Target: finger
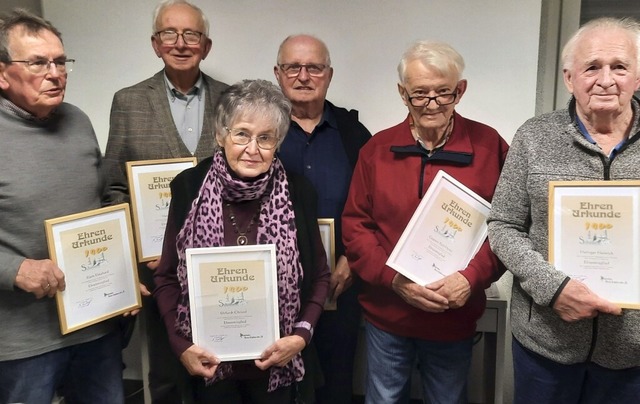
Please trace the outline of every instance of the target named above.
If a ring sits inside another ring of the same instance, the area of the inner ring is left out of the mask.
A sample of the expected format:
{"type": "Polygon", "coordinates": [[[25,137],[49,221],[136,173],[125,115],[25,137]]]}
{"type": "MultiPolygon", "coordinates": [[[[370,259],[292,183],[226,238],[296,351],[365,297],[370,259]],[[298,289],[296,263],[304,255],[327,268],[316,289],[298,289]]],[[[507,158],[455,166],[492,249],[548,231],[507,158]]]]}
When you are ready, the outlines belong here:
{"type": "Polygon", "coordinates": [[[60,269],[56,268],[54,272],[55,281],[51,282],[51,285],[56,287],[57,290],[64,291],[66,288],[66,284],[64,272],[63,273],[60,269]]]}
{"type": "Polygon", "coordinates": [[[146,286],[142,283],[140,283],[139,286],[141,295],[144,296],[150,296],[151,294],[151,293],[146,286]]]}
{"type": "Polygon", "coordinates": [[[339,284],[338,284],[332,294],[332,300],[335,300],[343,293],[344,289],[344,285],[345,284],[341,283],[339,284]]]}
{"type": "Polygon", "coordinates": [[[430,290],[426,290],[426,293],[423,295],[425,299],[431,302],[436,305],[447,306],[448,306],[449,302],[448,298],[440,294],[430,290]]]}
{"type": "Polygon", "coordinates": [[[617,305],[607,301],[603,301],[603,302],[597,305],[596,307],[597,311],[608,314],[617,315],[621,315],[622,313],[622,308],[617,305]]]}
{"type": "Polygon", "coordinates": [[[328,296],[330,300],[335,300],[336,296],[336,289],[338,285],[337,284],[334,286],[330,286],[329,292],[328,296]]]}

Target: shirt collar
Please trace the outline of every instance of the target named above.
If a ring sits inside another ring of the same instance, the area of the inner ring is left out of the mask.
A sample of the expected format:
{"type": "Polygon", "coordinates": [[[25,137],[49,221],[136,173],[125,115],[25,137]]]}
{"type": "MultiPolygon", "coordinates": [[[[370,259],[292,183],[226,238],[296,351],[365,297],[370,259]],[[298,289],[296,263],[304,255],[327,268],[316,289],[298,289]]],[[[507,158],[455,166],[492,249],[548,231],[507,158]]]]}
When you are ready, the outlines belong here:
{"type": "MultiPolygon", "coordinates": [[[[338,131],[337,120],[335,115],[332,111],[327,101],[325,100],[322,117],[314,129],[312,133],[316,131],[316,129],[320,128],[325,124],[334,129],[338,131]]],[[[294,125],[301,130],[302,130],[298,123],[291,119],[291,125],[294,125]]]]}
{"type": "MultiPolygon", "coordinates": [[[[633,112],[633,116],[632,120],[633,122],[632,129],[628,137],[624,139],[613,148],[609,157],[615,157],[619,150],[627,141],[630,138],[634,135],[634,131],[638,124],[638,108],[637,101],[633,98],[631,104],[633,112]]],[[[574,111],[576,124],[580,132],[588,142],[592,144],[597,145],[597,143],[589,133],[584,124],[581,120],[576,110],[574,111]]]]}
{"type": "Polygon", "coordinates": [[[182,94],[171,82],[167,76],[165,71],[164,76],[168,96],[171,101],[173,101],[177,98],[182,98],[184,99],[188,96],[193,95],[197,96],[199,100],[201,100],[202,94],[201,88],[202,90],[203,82],[202,73],[200,73],[198,79],[194,85],[186,94],[182,94]]]}
{"type": "Polygon", "coordinates": [[[46,117],[44,118],[39,118],[15,104],[7,98],[4,95],[0,94],[0,108],[8,112],[13,115],[23,119],[38,122],[43,122],[49,119],[55,114],[55,110],[46,117]]]}

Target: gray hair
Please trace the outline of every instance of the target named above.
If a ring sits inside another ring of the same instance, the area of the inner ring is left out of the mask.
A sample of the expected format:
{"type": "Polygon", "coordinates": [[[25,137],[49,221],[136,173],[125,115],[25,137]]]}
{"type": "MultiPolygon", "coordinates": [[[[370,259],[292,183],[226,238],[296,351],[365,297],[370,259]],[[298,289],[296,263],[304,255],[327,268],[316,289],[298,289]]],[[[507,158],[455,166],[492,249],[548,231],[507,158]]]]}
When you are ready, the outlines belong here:
{"type": "Polygon", "coordinates": [[[7,63],[11,60],[9,45],[9,33],[15,28],[19,27],[23,28],[26,33],[30,35],[37,36],[41,31],[45,30],[49,31],[58,37],[62,43],[61,33],[48,21],[40,17],[35,15],[24,9],[16,8],[11,13],[7,14],[0,21],[0,62],[7,63]]]}
{"type": "Polygon", "coordinates": [[[292,39],[303,37],[307,37],[312,39],[318,42],[322,47],[325,54],[325,58],[324,62],[327,66],[331,66],[331,61],[329,49],[323,41],[317,37],[309,34],[294,34],[296,35],[291,35],[285,38],[280,45],[278,51],[277,56],[277,60],[276,62],[279,66],[282,62],[281,58],[283,49],[286,43],[292,39]]]}
{"type": "Polygon", "coordinates": [[[635,43],[636,51],[638,73],[640,73],[640,24],[635,19],[628,17],[623,18],[601,17],[587,22],[578,29],[565,45],[562,52],[562,65],[564,70],[570,70],[573,66],[576,47],[579,41],[592,31],[599,29],[611,29],[609,30],[619,29],[627,32],[631,40],[635,43]]]}
{"type": "Polygon", "coordinates": [[[152,34],[158,33],[158,18],[167,7],[180,4],[188,5],[197,12],[199,13],[202,23],[204,27],[204,35],[209,37],[209,28],[210,24],[205,14],[200,8],[186,0],[162,0],[156,7],[153,13],[152,20],[152,34]]]}
{"type": "Polygon", "coordinates": [[[257,79],[258,80],[243,80],[227,88],[221,95],[215,109],[215,117],[214,126],[216,133],[224,137],[228,136],[228,132],[224,129],[237,119],[249,115],[258,114],[270,118],[276,127],[277,147],[281,144],[289,128],[291,111],[291,103],[284,95],[279,87],[269,81],[257,79]]]}
{"type": "Polygon", "coordinates": [[[416,60],[420,60],[424,66],[432,68],[444,75],[454,74],[459,81],[462,77],[462,74],[465,67],[464,61],[461,55],[449,45],[443,42],[425,40],[421,40],[414,43],[405,51],[397,68],[399,77],[400,83],[405,83],[406,75],[406,67],[409,62],[416,60]]]}

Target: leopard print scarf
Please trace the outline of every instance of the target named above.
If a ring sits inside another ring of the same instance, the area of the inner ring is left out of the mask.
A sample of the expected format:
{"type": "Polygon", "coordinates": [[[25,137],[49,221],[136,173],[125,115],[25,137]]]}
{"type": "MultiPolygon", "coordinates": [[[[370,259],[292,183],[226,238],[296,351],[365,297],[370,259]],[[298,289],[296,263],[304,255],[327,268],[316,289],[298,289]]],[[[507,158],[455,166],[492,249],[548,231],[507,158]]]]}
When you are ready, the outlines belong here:
{"type": "MultiPolygon", "coordinates": [[[[185,251],[189,248],[224,246],[224,235],[222,211],[222,201],[237,202],[262,198],[257,230],[257,244],[276,244],[280,335],[287,336],[292,334],[294,325],[301,307],[299,286],[303,273],[297,246],[297,234],[294,214],[290,198],[285,170],[279,160],[275,159],[267,173],[252,181],[245,181],[232,177],[222,151],[218,151],[214,156],[212,165],[176,239],[178,258],[177,274],[181,289],[177,310],[176,325],[180,333],[191,339],[191,329],[185,251]]],[[[301,380],[304,374],[303,361],[299,353],[284,367],[271,367],[268,392],[301,380]]],[[[208,384],[218,379],[224,379],[232,373],[232,363],[221,363],[212,379],[207,380],[208,384]]]]}

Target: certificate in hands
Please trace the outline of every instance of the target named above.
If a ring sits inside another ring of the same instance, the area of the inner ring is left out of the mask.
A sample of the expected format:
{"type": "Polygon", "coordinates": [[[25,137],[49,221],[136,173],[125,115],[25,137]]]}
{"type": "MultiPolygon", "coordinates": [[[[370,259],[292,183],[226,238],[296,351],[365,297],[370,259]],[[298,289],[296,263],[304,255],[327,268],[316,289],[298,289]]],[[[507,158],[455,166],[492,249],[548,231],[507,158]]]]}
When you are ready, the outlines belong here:
{"type": "Polygon", "coordinates": [[[45,227],[50,257],[61,269],[65,274],[66,290],[56,293],[56,298],[62,335],[66,334],[141,307],[141,301],[131,227],[129,205],[125,203],[80,213],[46,220],[45,227]]]}
{"type": "Polygon", "coordinates": [[[258,359],[266,347],[274,343],[279,337],[279,326],[276,257],[274,244],[262,245],[201,248],[191,248],[186,250],[186,259],[193,343],[214,353],[221,361],[232,361],[258,359]]]}
{"type": "Polygon", "coordinates": [[[126,163],[128,180],[132,206],[137,254],[139,262],[151,261],[160,257],[171,198],[170,183],[177,174],[184,170],[195,166],[197,162],[196,157],[156,160],[130,161],[126,163]]]}
{"type": "Polygon", "coordinates": [[[622,307],[640,309],[640,257],[637,251],[640,240],[640,181],[549,181],[549,262],[558,269],[574,279],[582,282],[594,292],[603,298],[616,303],[622,307]]]}
{"type": "Polygon", "coordinates": [[[430,187],[418,206],[386,263],[390,267],[414,282],[421,285],[430,284],[466,267],[486,239],[487,229],[486,220],[490,210],[490,204],[470,189],[443,171],[439,171],[430,187]]]}

